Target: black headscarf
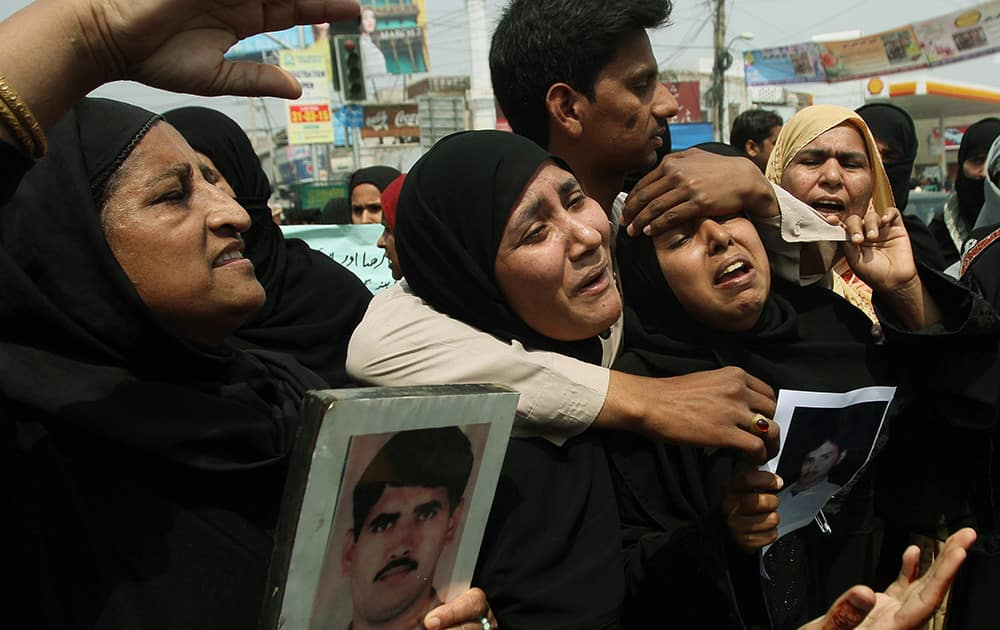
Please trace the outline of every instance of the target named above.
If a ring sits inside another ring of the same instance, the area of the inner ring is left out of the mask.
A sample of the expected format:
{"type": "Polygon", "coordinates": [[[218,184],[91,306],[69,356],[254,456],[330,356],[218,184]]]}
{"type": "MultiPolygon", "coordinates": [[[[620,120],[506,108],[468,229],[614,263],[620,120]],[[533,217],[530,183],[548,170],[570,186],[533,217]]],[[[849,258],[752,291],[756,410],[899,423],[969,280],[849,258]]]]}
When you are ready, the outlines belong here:
{"type": "Polygon", "coordinates": [[[242,235],[246,243],[245,256],[253,262],[256,276],[266,291],[266,303],[235,334],[240,345],[288,353],[321,376],[333,387],[343,386],[349,380],[345,371],[346,350],[350,336],[367,309],[371,294],[357,277],[327,256],[310,248],[300,239],[285,239],[279,226],[273,222],[268,204],[271,187],[248,137],[232,119],[218,111],[201,107],[187,107],[167,112],[164,116],[198,152],[208,156],[236,193],[236,199],[250,214],[252,222],[250,229],[242,235]]]}
{"type": "Polygon", "coordinates": [[[962,166],[967,159],[978,154],[987,154],[994,141],[1000,134],[1000,119],[990,117],[978,121],[968,127],[964,134],[960,146],[957,160],[958,164],[955,183],[955,188],[958,196],[960,216],[966,222],[966,231],[971,231],[985,202],[984,180],[974,180],[967,177],[962,166]]]}
{"type": "Polygon", "coordinates": [[[438,310],[507,341],[516,340],[531,348],[551,350],[593,362],[600,362],[600,343],[595,340],[560,342],[547,338],[528,327],[509,307],[495,280],[494,267],[496,256],[510,212],[530,179],[546,160],[551,160],[568,169],[563,162],[524,138],[503,132],[457,133],[438,143],[414,165],[403,184],[395,233],[400,265],[407,270],[406,280],[416,293],[438,310]]]}
{"type": "Polygon", "coordinates": [[[858,370],[840,369],[867,354],[871,325],[856,317],[843,318],[849,309],[839,307],[843,299],[821,299],[822,289],[813,292],[809,287],[792,288],[775,280],[760,317],[751,330],[741,333],[724,333],[706,326],[686,312],[662,274],[652,240],[648,238],[629,239],[619,238],[617,256],[627,306],[638,316],[627,320],[626,349],[648,359],[662,375],[687,373],[701,369],[713,369],[731,364],[740,366],[776,387],[816,389],[847,387],[858,380],[854,375],[858,370]],[[837,342],[848,353],[837,368],[816,360],[815,345],[831,347],[837,342]],[[796,305],[809,305],[817,309],[808,313],[819,322],[808,327],[816,333],[824,328],[827,319],[840,321],[825,334],[810,336],[796,305]],[[753,369],[763,365],[769,366],[759,374],[753,369]],[[788,352],[792,345],[797,347],[794,357],[788,352]],[[752,347],[752,356],[744,352],[752,347]],[[768,358],[773,354],[782,359],[768,358]]]}
{"type": "Polygon", "coordinates": [[[379,165],[360,169],[354,172],[349,180],[348,197],[358,185],[366,183],[374,185],[381,193],[395,179],[402,173],[396,169],[391,167],[379,165]]]}
{"type": "Polygon", "coordinates": [[[883,164],[890,182],[896,207],[901,211],[906,208],[908,201],[910,179],[918,148],[918,141],[912,117],[903,109],[890,103],[871,103],[858,108],[856,111],[866,123],[875,138],[896,150],[903,157],[897,161],[888,161],[883,158],[883,164]]]}
{"type": "MultiPolygon", "coordinates": [[[[736,365],[775,388],[836,392],[892,382],[883,349],[871,343],[869,320],[847,302],[823,288],[794,286],[775,281],[756,326],[743,333],[723,333],[707,327],[686,312],[662,274],[651,239],[619,237],[617,253],[626,305],[637,317],[626,317],[625,350],[613,367],[626,372],[655,377],[675,376],[736,365]]],[[[727,614],[737,609],[728,580],[734,580],[743,614],[762,620],[763,612],[749,613],[749,605],[759,608],[757,567],[717,558],[726,536],[716,530],[723,518],[718,506],[735,464],[735,456],[723,450],[709,457],[698,449],[660,444],[641,444],[625,435],[614,440],[610,454],[624,518],[633,526],[624,533],[635,549],[626,556],[638,587],[647,589],[640,615],[655,615],[655,598],[648,589],[673,588],[709,610],[724,623],[727,614]],[[691,569],[681,574],[656,564],[649,556],[654,549],[691,569]]],[[[851,533],[868,528],[873,488],[867,476],[827,514],[837,536],[823,537],[809,529],[791,533],[768,557],[769,593],[781,593],[787,600],[771,610],[777,628],[796,626],[826,607],[842,591],[841,582],[851,584],[867,578],[864,550],[857,551],[851,533]],[[787,545],[798,547],[807,538],[811,549],[843,556],[837,568],[799,556],[787,557],[787,545]]]]}
{"type": "MultiPolygon", "coordinates": [[[[511,439],[486,528],[473,583],[489,593],[491,605],[501,623],[517,628],[617,628],[624,588],[617,514],[606,456],[594,431],[587,431],[558,447],[541,438],[511,439]],[[538,536],[539,523],[545,523],[545,536],[538,536]]],[[[440,141],[416,163],[407,176],[400,195],[395,233],[400,261],[412,290],[441,312],[505,340],[518,340],[528,348],[545,349],[596,362],[600,360],[600,341],[558,342],[531,330],[509,307],[494,279],[494,261],[511,210],[538,169],[549,159],[565,166],[529,140],[513,134],[490,131],[457,133],[440,141]]]]}
{"type": "Polygon", "coordinates": [[[109,178],[158,120],[151,113],[113,101],[86,98],[48,131],[50,151],[26,176],[0,214],[0,399],[9,439],[4,441],[9,479],[8,523],[17,533],[8,538],[26,609],[38,617],[29,625],[51,627],[126,627],[199,626],[243,628],[253,626],[261,603],[274,526],[303,392],[323,382],[292,360],[270,354],[238,352],[227,346],[202,347],[173,336],[143,303],[104,239],[97,203],[109,178]]]}

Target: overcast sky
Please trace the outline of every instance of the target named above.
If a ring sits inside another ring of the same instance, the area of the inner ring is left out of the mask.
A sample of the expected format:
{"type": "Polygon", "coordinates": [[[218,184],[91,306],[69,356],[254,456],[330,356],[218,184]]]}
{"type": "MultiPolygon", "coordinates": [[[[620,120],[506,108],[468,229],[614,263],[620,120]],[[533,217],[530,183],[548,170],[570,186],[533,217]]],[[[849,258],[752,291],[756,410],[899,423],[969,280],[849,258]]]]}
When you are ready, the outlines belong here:
{"type": "MultiPolygon", "coordinates": [[[[818,34],[856,30],[869,34],[980,4],[977,0],[841,0],[834,2],[811,0],[730,0],[727,6],[728,39],[744,32],[753,32],[752,42],[736,42],[734,50],[769,47],[806,41],[818,34]]],[[[663,69],[696,69],[710,63],[713,28],[709,0],[675,0],[671,25],[652,34],[654,51],[663,69]]],[[[431,74],[469,74],[468,35],[466,29],[465,0],[426,0],[431,74]]],[[[228,97],[205,99],[163,92],[127,83],[119,83],[102,88],[99,94],[135,103],[158,112],[196,102],[221,109],[248,127],[250,109],[247,99],[228,97]]],[[[994,56],[924,71],[938,78],[970,82],[1000,88],[1000,66],[994,56]]],[[[23,0],[0,0],[0,17],[4,17],[29,3],[23,0]]],[[[505,0],[487,0],[490,31],[505,0]]],[[[281,113],[280,104],[274,102],[269,109],[281,113]]],[[[856,84],[835,89],[858,90],[856,84]]],[[[259,112],[254,124],[264,126],[259,112]]],[[[816,86],[802,85],[794,88],[808,90],[816,86]]],[[[283,120],[274,120],[274,124],[283,124],[283,120]]]]}

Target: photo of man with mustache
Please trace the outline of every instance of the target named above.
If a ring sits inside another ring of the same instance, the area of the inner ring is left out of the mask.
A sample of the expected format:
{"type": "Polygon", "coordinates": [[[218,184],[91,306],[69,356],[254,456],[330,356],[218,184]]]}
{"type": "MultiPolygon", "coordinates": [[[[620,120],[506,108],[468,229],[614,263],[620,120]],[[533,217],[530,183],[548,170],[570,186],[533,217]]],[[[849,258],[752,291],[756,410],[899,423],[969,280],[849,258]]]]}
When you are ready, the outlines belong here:
{"type": "Polygon", "coordinates": [[[341,570],[350,585],[352,608],[351,630],[406,628],[416,628],[425,614],[442,603],[433,585],[433,579],[442,550],[454,539],[464,503],[463,495],[474,463],[469,439],[458,427],[443,427],[399,432],[389,439],[371,460],[353,490],[353,523],[345,538],[341,559],[341,570]]]}

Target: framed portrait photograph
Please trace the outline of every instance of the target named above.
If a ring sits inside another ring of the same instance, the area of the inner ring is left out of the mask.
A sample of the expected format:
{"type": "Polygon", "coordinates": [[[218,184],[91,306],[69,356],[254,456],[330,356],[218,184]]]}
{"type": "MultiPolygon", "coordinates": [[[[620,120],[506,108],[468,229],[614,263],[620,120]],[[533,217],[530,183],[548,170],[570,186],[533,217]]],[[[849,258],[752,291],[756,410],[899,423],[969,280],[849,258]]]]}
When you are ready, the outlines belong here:
{"type": "Polygon", "coordinates": [[[505,453],[519,394],[493,385],[439,386],[329,390],[310,393],[289,474],[272,563],[265,627],[293,630],[328,630],[377,625],[416,627],[427,612],[468,590],[505,453]]]}

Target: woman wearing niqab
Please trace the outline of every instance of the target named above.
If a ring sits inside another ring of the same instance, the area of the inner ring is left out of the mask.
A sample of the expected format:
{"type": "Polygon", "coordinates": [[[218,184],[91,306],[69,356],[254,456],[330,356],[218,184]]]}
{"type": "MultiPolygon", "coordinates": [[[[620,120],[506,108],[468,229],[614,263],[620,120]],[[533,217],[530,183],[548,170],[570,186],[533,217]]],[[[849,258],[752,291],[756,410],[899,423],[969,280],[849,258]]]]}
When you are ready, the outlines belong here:
{"type": "Polygon", "coordinates": [[[348,339],[367,309],[372,295],[357,277],[324,254],[312,249],[301,239],[285,239],[279,226],[273,222],[268,204],[271,193],[270,183],[246,134],[231,118],[217,111],[201,107],[187,107],[166,112],[164,119],[176,128],[196,151],[207,156],[236,193],[236,199],[250,214],[252,227],[242,235],[247,246],[243,254],[253,262],[255,274],[266,291],[266,303],[234,334],[233,343],[243,348],[258,348],[289,354],[325,379],[330,387],[344,386],[349,380],[344,366],[348,339]]]}
{"type": "Polygon", "coordinates": [[[935,237],[947,265],[951,265],[959,260],[985,201],[984,180],[970,177],[965,173],[964,165],[966,161],[979,155],[985,155],[1000,133],[1000,118],[985,118],[969,126],[964,133],[958,154],[954,190],[947,198],[942,218],[933,220],[930,225],[931,231],[935,237]]]}
{"type": "MultiPolygon", "coordinates": [[[[856,113],[865,121],[876,141],[886,146],[888,150],[880,153],[885,170],[891,186],[895,206],[902,212],[907,208],[911,176],[919,145],[912,117],[903,109],[890,103],[875,102],[857,108],[856,113]]],[[[904,212],[903,221],[912,245],[915,259],[934,269],[943,270],[946,265],[935,240],[928,228],[919,217],[904,212]]]]}
{"type": "MultiPolygon", "coordinates": [[[[1000,464],[1000,418],[985,416],[981,425],[970,427],[966,434],[969,443],[962,446],[970,458],[975,452],[976,462],[961,464],[973,467],[976,477],[973,513],[976,517],[978,537],[951,590],[948,613],[949,623],[966,630],[984,630],[991,627],[1000,616],[1000,601],[995,596],[997,586],[1000,582],[1000,464]]],[[[962,261],[960,281],[983,296],[995,309],[1000,310],[1000,233],[1000,188],[996,183],[1000,178],[1000,136],[991,145],[986,164],[985,201],[962,261]]],[[[995,363],[981,371],[979,381],[999,392],[1000,366],[995,363]]],[[[979,352],[996,352],[997,338],[985,341],[979,352]]]]}
{"type": "Polygon", "coordinates": [[[306,390],[325,386],[323,380],[284,355],[192,342],[176,335],[145,305],[110,249],[102,227],[100,205],[110,180],[159,118],[138,108],[102,99],[84,99],[49,130],[50,152],[32,166],[10,145],[2,145],[8,163],[20,168],[5,170],[7,191],[17,187],[0,212],[0,410],[7,427],[4,458],[8,469],[7,562],[18,604],[6,614],[11,627],[92,628],[254,628],[261,610],[275,524],[301,399],[306,390]]]}

